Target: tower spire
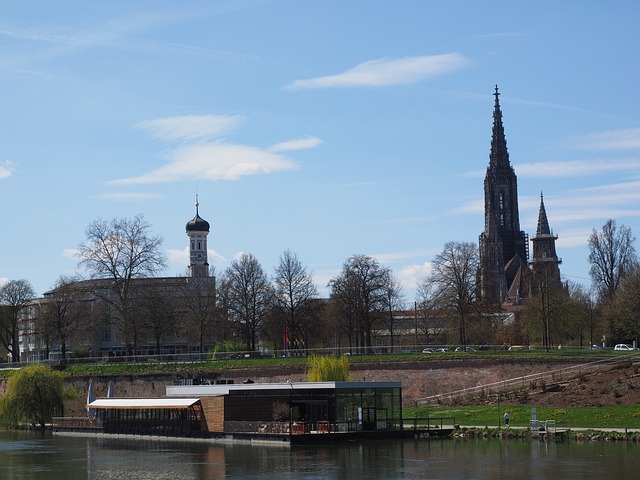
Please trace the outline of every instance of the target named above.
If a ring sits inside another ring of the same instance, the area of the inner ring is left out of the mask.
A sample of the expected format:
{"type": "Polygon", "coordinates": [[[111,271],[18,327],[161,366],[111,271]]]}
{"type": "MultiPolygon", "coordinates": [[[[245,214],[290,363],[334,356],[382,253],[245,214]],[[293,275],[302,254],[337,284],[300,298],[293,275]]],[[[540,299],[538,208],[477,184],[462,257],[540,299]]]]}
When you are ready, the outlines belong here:
{"type": "Polygon", "coordinates": [[[551,234],[543,198],[543,194],[541,191],[540,198],[540,204],[538,220],[537,227],[537,235],[547,235],[551,234]]]}
{"type": "Polygon", "coordinates": [[[494,93],[495,99],[493,117],[493,122],[492,137],[490,159],[490,166],[495,169],[496,167],[505,168],[509,168],[510,166],[509,158],[503,124],[502,121],[502,114],[499,101],[499,90],[496,84],[494,93]]]}

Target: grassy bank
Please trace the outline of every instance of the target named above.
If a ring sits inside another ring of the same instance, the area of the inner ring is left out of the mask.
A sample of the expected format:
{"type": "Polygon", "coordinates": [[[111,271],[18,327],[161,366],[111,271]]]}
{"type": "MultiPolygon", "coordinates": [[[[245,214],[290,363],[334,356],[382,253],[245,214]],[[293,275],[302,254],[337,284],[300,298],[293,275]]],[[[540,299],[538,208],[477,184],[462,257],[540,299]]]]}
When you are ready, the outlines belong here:
{"type": "Polygon", "coordinates": [[[454,418],[456,424],[468,426],[482,427],[504,425],[503,415],[506,410],[510,413],[510,424],[514,427],[529,427],[532,408],[535,407],[539,421],[554,420],[563,428],[621,428],[640,429],[640,405],[619,405],[607,407],[591,407],[553,408],[537,407],[533,405],[500,405],[499,410],[497,406],[479,406],[463,407],[465,406],[426,408],[428,407],[404,408],[403,415],[405,419],[415,417],[421,418],[434,417],[441,417],[454,418]]]}

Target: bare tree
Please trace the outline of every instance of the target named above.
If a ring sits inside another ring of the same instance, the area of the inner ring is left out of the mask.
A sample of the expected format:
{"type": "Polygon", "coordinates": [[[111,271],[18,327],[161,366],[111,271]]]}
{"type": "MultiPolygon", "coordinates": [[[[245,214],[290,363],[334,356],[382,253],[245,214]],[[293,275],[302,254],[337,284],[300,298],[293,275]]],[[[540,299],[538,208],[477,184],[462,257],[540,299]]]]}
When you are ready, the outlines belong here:
{"type": "Polygon", "coordinates": [[[209,277],[189,277],[186,284],[183,288],[181,293],[184,324],[184,330],[188,338],[197,344],[201,353],[204,352],[205,347],[213,345],[215,339],[217,318],[218,320],[220,312],[217,300],[216,278],[214,273],[212,272],[209,277]]]}
{"type": "Polygon", "coordinates": [[[257,259],[252,254],[244,254],[238,259],[233,261],[225,272],[225,278],[228,283],[228,308],[232,320],[245,342],[246,348],[251,351],[255,351],[261,327],[271,301],[271,288],[266,275],[257,259]]]}
{"type": "Polygon", "coordinates": [[[287,250],[281,255],[279,264],[276,266],[273,281],[274,286],[273,305],[274,314],[280,318],[285,331],[285,349],[288,355],[293,350],[303,349],[307,342],[305,325],[317,316],[318,310],[317,295],[317,289],[313,282],[313,276],[306,269],[298,259],[295,253],[287,250]]]}
{"type": "Polygon", "coordinates": [[[162,237],[149,234],[150,226],[140,214],[131,219],[121,219],[115,218],[109,221],[97,220],[88,225],[86,232],[86,241],[80,244],[78,255],[80,259],[79,265],[88,271],[92,279],[100,280],[94,283],[94,295],[117,311],[117,323],[128,350],[136,352],[139,339],[144,328],[144,315],[136,315],[136,310],[140,305],[140,295],[135,293],[134,280],[152,276],[162,271],[166,264],[165,256],[161,251],[162,237]]]}
{"type": "Polygon", "coordinates": [[[618,289],[613,302],[613,306],[612,310],[615,311],[615,338],[625,342],[631,339],[635,342],[636,346],[640,346],[640,264],[636,264],[634,267],[628,270],[618,289]]]}
{"type": "Polygon", "coordinates": [[[459,342],[464,348],[468,340],[468,321],[477,313],[476,302],[477,295],[476,286],[476,276],[479,265],[479,253],[476,245],[468,242],[448,242],[441,253],[436,256],[433,262],[431,275],[425,280],[423,290],[431,293],[431,301],[436,310],[447,313],[457,320],[459,342]]]}
{"type": "Polygon", "coordinates": [[[154,284],[141,289],[139,301],[141,307],[138,314],[143,317],[139,323],[144,326],[144,332],[148,334],[153,340],[155,348],[155,354],[160,354],[163,346],[168,337],[175,341],[182,332],[180,326],[177,321],[178,298],[175,286],[170,286],[163,284],[154,284]]]}
{"type": "Polygon", "coordinates": [[[12,280],[4,284],[0,289],[0,342],[6,349],[11,354],[12,362],[20,362],[20,351],[19,344],[20,322],[22,313],[29,305],[35,297],[35,293],[30,283],[24,279],[12,280]]]}
{"type": "Polygon", "coordinates": [[[636,238],[632,236],[631,229],[623,225],[617,228],[615,220],[609,219],[603,226],[601,231],[593,230],[588,240],[589,251],[590,273],[594,286],[598,291],[602,300],[611,301],[626,274],[637,262],[636,252],[633,244],[636,238]]]}
{"type": "Polygon", "coordinates": [[[67,348],[75,337],[87,326],[86,320],[89,316],[89,308],[79,292],[74,286],[77,282],[76,277],[61,276],[56,282],[53,290],[46,294],[46,300],[42,303],[39,317],[37,330],[38,336],[45,340],[47,347],[52,340],[60,341],[61,358],[63,362],[67,359],[67,348]]]}
{"type": "Polygon", "coordinates": [[[344,320],[351,324],[355,337],[356,346],[360,347],[367,351],[372,345],[372,332],[375,321],[378,317],[375,312],[379,312],[383,308],[384,302],[384,290],[389,278],[388,269],[381,267],[375,259],[362,255],[356,255],[345,261],[341,274],[329,282],[332,300],[340,305],[344,320]]]}
{"type": "Polygon", "coordinates": [[[418,285],[417,294],[417,300],[415,305],[416,325],[416,333],[421,332],[424,338],[425,343],[430,344],[440,337],[446,326],[446,315],[441,312],[436,302],[436,297],[434,293],[435,285],[430,282],[425,281],[418,285]]]}
{"type": "Polygon", "coordinates": [[[397,323],[397,312],[402,310],[405,308],[403,292],[401,284],[396,279],[390,269],[386,271],[387,277],[383,287],[383,294],[382,305],[384,310],[384,314],[382,314],[382,321],[389,331],[390,341],[390,347],[394,348],[397,323]]]}

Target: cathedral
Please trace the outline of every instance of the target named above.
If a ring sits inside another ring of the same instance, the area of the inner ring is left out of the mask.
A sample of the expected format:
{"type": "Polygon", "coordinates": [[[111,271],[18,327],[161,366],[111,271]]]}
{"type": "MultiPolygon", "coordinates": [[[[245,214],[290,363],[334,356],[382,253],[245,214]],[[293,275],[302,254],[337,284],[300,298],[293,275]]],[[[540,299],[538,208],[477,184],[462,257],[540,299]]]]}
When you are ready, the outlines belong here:
{"type": "Polygon", "coordinates": [[[479,247],[480,265],[478,277],[478,296],[481,301],[494,305],[519,305],[542,285],[553,288],[561,286],[559,266],[561,262],[556,253],[555,244],[557,237],[550,229],[542,195],[536,234],[531,239],[533,246],[533,259],[529,259],[529,235],[520,229],[518,202],[517,177],[510,163],[499,100],[500,91],[495,86],[492,136],[489,162],[484,181],[484,201],[485,223],[484,230],[479,237],[479,247]]]}

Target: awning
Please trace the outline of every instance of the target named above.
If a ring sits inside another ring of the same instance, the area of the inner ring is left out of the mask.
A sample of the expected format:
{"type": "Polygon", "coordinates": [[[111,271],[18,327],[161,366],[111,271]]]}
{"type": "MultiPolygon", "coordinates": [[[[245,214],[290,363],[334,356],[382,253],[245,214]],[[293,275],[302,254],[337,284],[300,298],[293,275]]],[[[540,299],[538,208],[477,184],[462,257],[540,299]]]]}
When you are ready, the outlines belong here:
{"type": "Polygon", "coordinates": [[[200,398],[99,398],[86,405],[88,408],[113,409],[185,409],[199,402],[200,398]]]}

